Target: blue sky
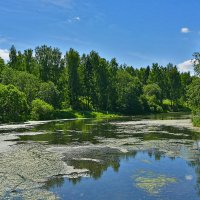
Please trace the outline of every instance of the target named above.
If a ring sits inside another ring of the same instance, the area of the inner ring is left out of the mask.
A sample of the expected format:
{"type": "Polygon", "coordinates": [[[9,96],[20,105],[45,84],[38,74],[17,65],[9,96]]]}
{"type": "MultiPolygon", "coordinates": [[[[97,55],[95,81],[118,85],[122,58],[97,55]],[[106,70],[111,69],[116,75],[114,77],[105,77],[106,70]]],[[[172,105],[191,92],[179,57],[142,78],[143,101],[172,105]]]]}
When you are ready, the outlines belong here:
{"type": "Polygon", "coordinates": [[[7,58],[8,50],[13,43],[17,49],[23,50],[27,48],[34,48],[39,45],[45,44],[58,47],[64,52],[71,47],[77,50],[81,53],[88,53],[92,50],[98,51],[100,55],[108,59],[116,57],[119,63],[126,63],[135,67],[144,67],[155,62],[165,65],[170,62],[179,65],[180,70],[187,70],[191,68],[190,60],[194,51],[199,51],[200,45],[200,11],[199,13],[200,4],[200,0],[104,0],[24,0],[0,0],[0,56],[7,58]]]}

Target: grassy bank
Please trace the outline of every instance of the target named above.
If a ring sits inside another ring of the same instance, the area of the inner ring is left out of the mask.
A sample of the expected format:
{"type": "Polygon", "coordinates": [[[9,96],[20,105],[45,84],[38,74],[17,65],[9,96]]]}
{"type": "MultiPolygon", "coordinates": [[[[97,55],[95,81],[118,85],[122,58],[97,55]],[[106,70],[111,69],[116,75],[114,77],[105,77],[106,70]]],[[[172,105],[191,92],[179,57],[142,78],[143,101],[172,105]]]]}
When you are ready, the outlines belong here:
{"type": "Polygon", "coordinates": [[[118,117],[121,115],[114,113],[103,112],[87,111],[83,111],[67,110],[57,110],[56,112],[55,110],[54,117],[52,118],[57,119],[61,119],[78,118],[109,118],[118,117]]]}

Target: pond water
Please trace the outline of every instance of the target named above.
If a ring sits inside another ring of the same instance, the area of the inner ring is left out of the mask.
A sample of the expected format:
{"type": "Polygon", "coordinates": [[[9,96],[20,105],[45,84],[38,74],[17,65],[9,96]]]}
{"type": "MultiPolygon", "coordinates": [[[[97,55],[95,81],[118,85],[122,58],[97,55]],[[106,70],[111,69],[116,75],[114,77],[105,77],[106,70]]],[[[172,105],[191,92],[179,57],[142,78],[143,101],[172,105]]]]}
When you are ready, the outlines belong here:
{"type": "MultiPolygon", "coordinates": [[[[16,177],[11,187],[6,181],[0,189],[0,197],[2,194],[3,199],[25,199],[29,196],[38,193],[34,199],[82,199],[86,200],[95,199],[125,199],[149,200],[153,199],[172,200],[181,200],[185,199],[190,200],[200,199],[200,134],[197,130],[192,128],[189,115],[183,114],[164,114],[162,115],[157,115],[133,117],[125,117],[111,120],[105,119],[91,119],[54,121],[33,126],[15,127],[14,129],[0,128],[1,136],[10,135],[4,141],[14,145],[16,154],[14,157],[11,147],[10,154],[6,151],[6,159],[2,155],[2,163],[15,159],[18,151],[20,155],[18,159],[24,158],[20,161],[14,161],[15,168],[19,167],[17,172],[13,168],[9,170],[7,165],[6,177],[10,177],[11,183],[15,174],[24,180],[23,187],[19,185],[23,182],[16,177]],[[28,161],[23,165],[24,159],[30,159],[31,156],[35,156],[32,165],[27,164],[28,161]],[[61,172],[62,163],[69,167],[65,172],[61,172]],[[35,172],[31,176],[28,168],[35,172]],[[25,152],[33,152],[27,156],[25,152]],[[52,161],[47,162],[45,157],[52,161]],[[37,167],[33,164],[37,162],[37,167]],[[61,158],[53,158],[56,156],[61,158]]],[[[0,180],[2,171],[5,167],[5,164],[0,164],[0,180]]]]}

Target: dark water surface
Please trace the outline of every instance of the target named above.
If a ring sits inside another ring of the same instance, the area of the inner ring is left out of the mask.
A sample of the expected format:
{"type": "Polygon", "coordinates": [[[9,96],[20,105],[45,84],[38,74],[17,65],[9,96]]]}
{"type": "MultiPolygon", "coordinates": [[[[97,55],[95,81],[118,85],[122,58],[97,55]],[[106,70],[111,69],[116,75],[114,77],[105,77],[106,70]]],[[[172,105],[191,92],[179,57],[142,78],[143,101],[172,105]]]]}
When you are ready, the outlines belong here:
{"type": "MultiPolygon", "coordinates": [[[[78,169],[86,169],[89,171],[86,177],[67,178],[60,176],[51,179],[45,184],[45,189],[53,192],[61,199],[82,199],[86,200],[119,199],[132,199],[143,200],[147,199],[172,200],[191,200],[200,199],[200,163],[199,144],[200,134],[191,130],[184,126],[178,126],[179,122],[184,124],[184,120],[190,117],[184,114],[165,114],[161,115],[139,117],[123,118],[112,120],[103,119],[99,120],[91,119],[49,122],[51,123],[39,125],[25,132],[41,132],[37,135],[21,135],[15,140],[21,143],[32,141],[56,147],[77,146],[83,146],[87,150],[75,152],[71,157],[65,153],[63,159],[67,164],[78,169]],[[176,120],[173,125],[167,122],[176,120]],[[90,146],[89,150],[86,146],[90,146]]],[[[18,132],[24,132],[24,130],[18,130],[18,132]]]]}

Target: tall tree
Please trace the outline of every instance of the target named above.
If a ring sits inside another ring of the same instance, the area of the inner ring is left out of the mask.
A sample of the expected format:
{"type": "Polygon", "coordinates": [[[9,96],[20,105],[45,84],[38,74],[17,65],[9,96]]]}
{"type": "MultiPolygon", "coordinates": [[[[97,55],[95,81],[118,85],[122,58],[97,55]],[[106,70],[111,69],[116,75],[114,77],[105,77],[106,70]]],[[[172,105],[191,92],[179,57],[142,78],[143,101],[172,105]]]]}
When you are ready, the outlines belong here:
{"type": "Polygon", "coordinates": [[[79,79],[78,70],[80,63],[80,57],[78,52],[73,49],[71,49],[66,53],[65,60],[66,58],[66,63],[68,71],[68,86],[69,98],[70,104],[73,108],[77,108],[80,95],[80,88],[79,79]]]}
{"type": "Polygon", "coordinates": [[[200,77],[200,53],[199,52],[195,52],[193,55],[194,59],[193,61],[194,65],[194,70],[198,77],[199,75],[200,77]]]}
{"type": "Polygon", "coordinates": [[[195,78],[189,86],[187,92],[188,102],[190,107],[194,114],[199,114],[200,112],[200,91],[199,93],[200,89],[200,80],[199,78],[195,78]]]}
{"type": "Polygon", "coordinates": [[[166,76],[168,81],[169,91],[168,95],[169,95],[168,97],[171,101],[171,106],[176,105],[177,105],[177,102],[180,97],[181,88],[181,84],[180,73],[179,74],[178,70],[176,66],[172,66],[174,65],[170,63],[167,65],[167,69],[166,76]]]}
{"type": "Polygon", "coordinates": [[[117,76],[118,66],[119,66],[115,58],[111,59],[111,60],[109,64],[108,74],[109,74],[108,92],[108,107],[107,109],[112,111],[116,111],[117,109],[117,86],[116,88],[117,82],[117,76]]]}
{"type": "Polygon", "coordinates": [[[108,108],[108,103],[109,99],[108,92],[109,76],[108,71],[108,65],[109,65],[107,61],[106,60],[101,58],[99,61],[99,64],[96,70],[96,86],[95,84],[96,90],[96,95],[98,100],[97,103],[97,108],[99,108],[101,110],[107,110],[108,108]]]}
{"type": "Polygon", "coordinates": [[[5,63],[3,59],[0,57],[0,75],[1,73],[5,67],[5,63]]]}
{"type": "Polygon", "coordinates": [[[82,94],[86,101],[86,105],[87,109],[91,109],[92,99],[94,98],[92,98],[94,91],[94,69],[89,55],[85,56],[86,55],[83,55],[81,61],[81,72],[82,86],[83,90],[82,94]]]}
{"type": "Polygon", "coordinates": [[[60,71],[61,61],[62,60],[61,57],[62,54],[58,48],[54,48],[44,45],[40,47],[37,47],[35,50],[35,56],[37,63],[40,67],[40,77],[43,81],[48,82],[46,81],[51,81],[57,85],[57,81],[59,80],[60,71]]]}
{"type": "Polygon", "coordinates": [[[9,55],[10,61],[9,62],[9,66],[13,68],[14,69],[18,68],[17,67],[17,53],[16,49],[14,45],[12,45],[10,49],[9,55]]]}
{"type": "Polygon", "coordinates": [[[165,69],[161,66],[158,65],[158,63],[154,63],[152,66],[151,70],[149,74],[147,83],[149,84],[153,84],[154,83],[158,85],[161,89],[162,90],[161,97],[161,101],[166,97],[165,92],[167,89],[165,73],[165,69]]]}

